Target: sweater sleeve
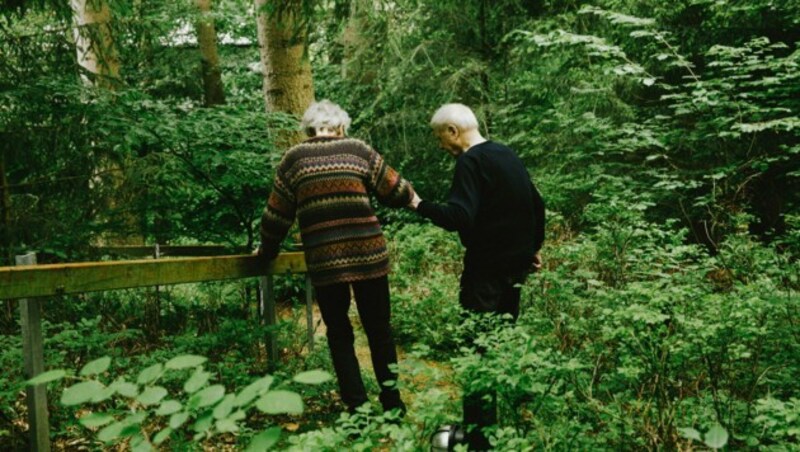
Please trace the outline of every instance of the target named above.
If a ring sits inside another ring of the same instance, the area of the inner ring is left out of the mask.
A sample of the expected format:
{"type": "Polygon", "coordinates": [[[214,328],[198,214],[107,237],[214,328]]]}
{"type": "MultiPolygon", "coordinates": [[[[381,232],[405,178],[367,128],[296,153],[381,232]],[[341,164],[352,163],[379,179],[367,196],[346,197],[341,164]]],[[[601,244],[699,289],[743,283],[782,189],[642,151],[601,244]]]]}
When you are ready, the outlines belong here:
{"type": "Polygon", "coordinates": [[[388,165],[380,154],[370,148],[369,173],[367,176],[367,184],[369,188],[375,195],[379,202],[387,206],[396,208],[408,206],[414,196],[414,192],[413,188],[409,182],[400,176],[398,172],[388,165]]]}
{"type": "Polygon", "coordinates": [[[296,208],[296,200],[280,169],[276,173],[273,187],[266,206],[262,214],[260,229],[261,245],[261,254],[268,259],[274,259],[277,255],[281,244],[294,220],[296,208]]]}
{"type": "Polygon", "coordinates": [[[541,248],[545,238],[545,227],[546,215],[544,202],[539,192],[531,181],[531,187],[534,203],[534,248],[537,253],[541,248]]]}
{"type": "Polygon", "coordinates": [[[467,231],[473,227],[480,203],[480,175],[477,162],[464,155],[457,160],[454,177],[447,202],[443,204],[439,204],[422,200],[416,211],[422,216],[429,219],[435,224],[449,231],[467,231]]]}

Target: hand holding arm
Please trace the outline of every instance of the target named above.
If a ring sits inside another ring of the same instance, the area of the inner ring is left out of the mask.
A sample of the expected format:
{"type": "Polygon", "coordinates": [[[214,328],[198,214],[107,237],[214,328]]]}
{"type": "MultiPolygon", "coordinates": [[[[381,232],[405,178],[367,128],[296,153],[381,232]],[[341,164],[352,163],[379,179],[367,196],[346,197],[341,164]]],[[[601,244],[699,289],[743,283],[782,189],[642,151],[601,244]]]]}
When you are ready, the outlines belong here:
{"type": "Polygon", "coordinates": [[[417,209],[419,205],[422,200],[416,192],[415,192],[411,201],[408,205],[407,207],[408,207],[413,210],[417,210],[417,209]]]}
{"type": "Polygon", "coordinates": [[[529,273],[536,273],[540,271],[542,267],[542,263],[541,256],[539,251],[537,251],[533,258],[531,265],[529,269],[529,273]]]}

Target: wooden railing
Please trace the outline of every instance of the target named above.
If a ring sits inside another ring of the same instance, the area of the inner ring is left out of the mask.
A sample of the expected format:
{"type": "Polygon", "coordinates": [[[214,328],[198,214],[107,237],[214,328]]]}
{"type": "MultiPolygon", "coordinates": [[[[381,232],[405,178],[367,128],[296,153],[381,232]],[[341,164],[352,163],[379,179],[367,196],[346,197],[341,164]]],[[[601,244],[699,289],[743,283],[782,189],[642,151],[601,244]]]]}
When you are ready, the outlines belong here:
{"type": "MultiPolygon", "coordinates": [[[[290,273],[295,274],[307,273],[304,254],[300,252],[283,253],[267,265],[259,257],[250,255],[236,255],[171,259],[159,259],[161,253],[172,255],[217,254],[225,250],[220,247],[157,247],[117,247],[104,250],[116,254],[144,256],[149,254],[157,259],[59,264],[36,265],[36,253],[16,257],[15,267],[0,267],[0,299],[18,299],[20,306],[25,374],[28,379],[44,372],[43,341],[41,329],[42,309],[50,297],[89,292],[246,278],[260,277],[259,304],[259,315],[268,326],[276,323],[273,276],[290,273]]],[[[46,390],[44,384],[27,388],[27,401],[31,451],[50,451],[46,390]]],[[[312,286],[306,275],[306,314],[309,348],[313,347],[312,286]]],[[[277,345],[273,334],[269,333],[265,339],[268,357],[272,363],[277,359],[277,345]]]]}

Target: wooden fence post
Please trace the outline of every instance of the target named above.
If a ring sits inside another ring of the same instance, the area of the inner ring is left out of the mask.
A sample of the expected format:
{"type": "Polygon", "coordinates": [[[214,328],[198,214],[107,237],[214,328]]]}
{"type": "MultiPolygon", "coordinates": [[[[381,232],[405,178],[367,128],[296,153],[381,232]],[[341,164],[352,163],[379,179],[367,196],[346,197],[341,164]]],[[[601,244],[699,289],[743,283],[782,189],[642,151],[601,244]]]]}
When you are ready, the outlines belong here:
{"type": "MultiPolygon", "coordinates": [[[[30,299],[21,299],[19,303],[21,318],[23,351],[25,372],[25,378],[30,379],[44,371],[43,343],[41,323],[41,299],[32,298],[30,299]]],[[[30,450],[40,452],[50,452],[46,384],[26,387],[26,399],[28,411],[30,450]]],[[[25,255],[16,256],[16,265],[36,265],[36,253],[30,253],[25,255]]]]}
{"type": "MultiPolygon", "coordinates": [[[[160,286],[156,285],[153,292],[145,291],[146,298],[145,305],[145,319],[146,323],[145,328],[148,338],[153,341],[160,341],[161,333],[161,309],[160,286]]],[[[161,258],[161,250],[160,245],[156,243],[153,249],[153,259],[157,260],[161,258]]]]}
{"type": "MultiPolygon", "coordinates": [[[[264,324],[269,327],[274,327],[276,323],[275,295],[272,275],[269,275],[260,277],[260,311],[264,324]]],[[[268,357],[268,367],[273,369],[277,363],[278,357],[278,351],[275,331],[274,328],[268,331],[265,338],[265,345],[268,357]]]]}
{"type": "Polygon", "coordinates": [[[314,290],[310,276],[306,273],[305,281],[306,303],[307,336],[309,353],[313,350],[314,344],[314,335],[313,312],[313,296],[314,290]]]}

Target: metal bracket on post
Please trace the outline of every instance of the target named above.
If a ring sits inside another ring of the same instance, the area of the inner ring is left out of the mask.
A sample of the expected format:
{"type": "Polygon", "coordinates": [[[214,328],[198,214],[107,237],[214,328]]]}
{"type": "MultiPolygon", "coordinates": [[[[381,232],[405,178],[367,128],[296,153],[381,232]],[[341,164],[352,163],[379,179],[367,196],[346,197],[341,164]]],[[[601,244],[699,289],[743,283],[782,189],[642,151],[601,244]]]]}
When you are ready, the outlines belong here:
{"type": "MultiPolygon", "coordinates": [[[[260,277],[260,311],[264,324],[269,327],[275,326],[276,322],[275,296],[274,291],[273,279],[272,275],[260,277]]],[[[275,331],[272,327],[267,333],[265,339],[265,345],[268,357],[268,367],[273,369],[277,363],[278,357],[278,350],[275,331]]]]}
{"type": "Polygon", "coordinates": [[[313,313],[313,296],[314,290],[310,276],[306,273],[305,282],[306,304],[307,335],[308,347],[310,353],[314,347],[314,336],[313,313]]]}
{"type": "MultiPolygon", "coordinates": [[[[41,300],[37,298],[21,299],[19,303],[21,320],[24,364],[26,378],[30,379],[44,371],[43,342],[41,322],[41,300]]],[[[34,386],[26,386],[26,400],[28,411],[28,416],[30,443],[30,450],[40,452],[49,452],[50,448],[46,385],[42,384],[34,386]]],[[[37,264],[35,252],[24,255],[16,256],[15,265],[33,265],[37,264]]]]}

